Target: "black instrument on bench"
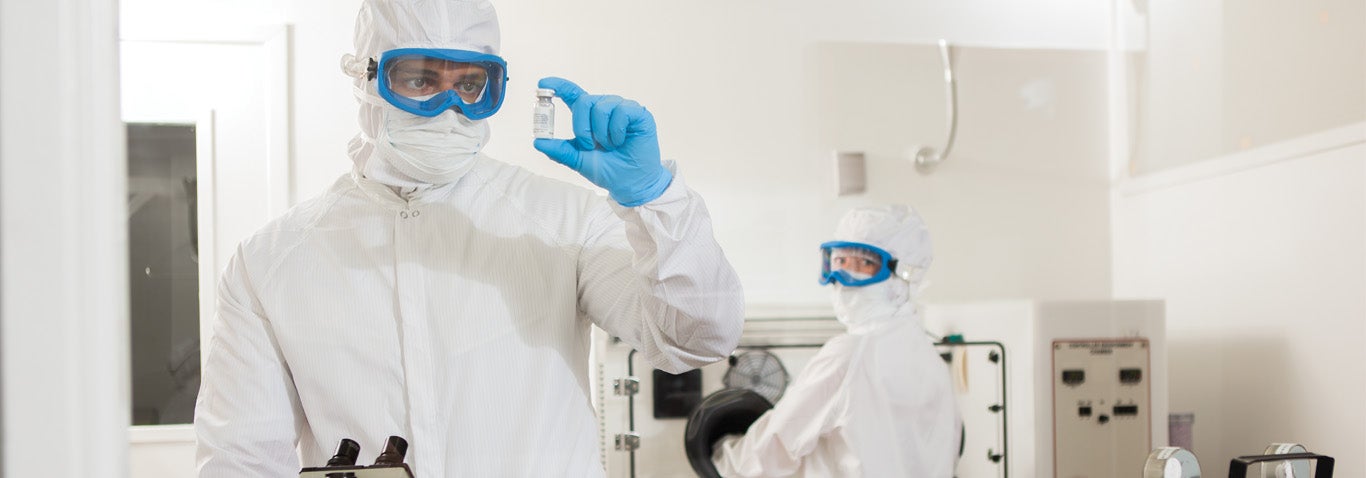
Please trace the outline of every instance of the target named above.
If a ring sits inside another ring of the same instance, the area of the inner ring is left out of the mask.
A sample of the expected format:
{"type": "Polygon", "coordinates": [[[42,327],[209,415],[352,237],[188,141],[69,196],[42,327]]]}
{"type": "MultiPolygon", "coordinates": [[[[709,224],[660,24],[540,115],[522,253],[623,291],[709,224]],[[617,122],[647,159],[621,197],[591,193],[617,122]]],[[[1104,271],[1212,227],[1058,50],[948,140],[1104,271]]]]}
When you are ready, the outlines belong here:
{"type": "Polygon", "coordinates": [[[373,465],[366,466],[356,465],[360,449],[359,444],[353,440],[344,438],[339,445],[337,453],[328,461],[327,466],[302,468],[298,478],[414,478],[412,471],[403,462],[408,446],[406,440],[397,436],[390,436],[386,442],[384,451],[377,457],[373,465]]]}

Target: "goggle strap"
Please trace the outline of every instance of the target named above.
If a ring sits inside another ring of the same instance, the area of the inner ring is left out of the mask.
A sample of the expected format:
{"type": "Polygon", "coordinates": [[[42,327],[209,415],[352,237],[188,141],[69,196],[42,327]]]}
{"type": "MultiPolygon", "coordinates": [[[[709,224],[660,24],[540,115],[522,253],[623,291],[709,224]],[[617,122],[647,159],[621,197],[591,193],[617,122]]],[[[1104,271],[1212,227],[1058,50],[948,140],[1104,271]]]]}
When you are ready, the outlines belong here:
{"type": "Polygon", "coordinates": [[[374,58],[369,58],[366,72],[368,80],[374,80],[377,76],[378,64],[374,58]]]}

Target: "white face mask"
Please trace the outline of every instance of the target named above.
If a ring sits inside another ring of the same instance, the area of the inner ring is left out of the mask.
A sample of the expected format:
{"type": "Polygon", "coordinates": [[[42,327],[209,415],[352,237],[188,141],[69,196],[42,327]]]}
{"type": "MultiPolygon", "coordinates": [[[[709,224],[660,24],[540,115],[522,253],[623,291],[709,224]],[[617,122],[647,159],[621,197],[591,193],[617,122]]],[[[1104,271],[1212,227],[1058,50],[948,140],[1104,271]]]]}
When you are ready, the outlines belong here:
{"type": "Polygon", "coordinates": [[[908,315],[914,314],[914,304],[910,299],[910,286],[895,276],[885,281],[860,287],[851,287],[835,284],[832,291],[832,303],[837,319],[846,326],[849,332],[855,334],[871,332],[902,322],[908,315]]]}
{"type": "Polygon", "coordinates": [[[420,184],[439,185],[451,183],[463,176],[473,165],[475,156],[489,140],[492,134],[485,120],[471,120],[450,109],[435,117],[422,117],[399,110],[381,99],[357,89],[356,94],[364,103],[361,107],[372,110],[362,116],[362,134],[374,147],[373,154],[365,162],[362,172],[365,176],[383,182],[395,172],[420,184]],[[366,124],[377,116],[379,124],[366,124]]]}
{"type": "Polygon", "coordinates": [[[836,284],[832,292],[832,300],[835,314],[839,321],[851,329],[862,324],[881,318],[889,317],[895,313],[898,307],[889,300],[886,288],[888,281],[861,287],[850,287],[836,284]]]}

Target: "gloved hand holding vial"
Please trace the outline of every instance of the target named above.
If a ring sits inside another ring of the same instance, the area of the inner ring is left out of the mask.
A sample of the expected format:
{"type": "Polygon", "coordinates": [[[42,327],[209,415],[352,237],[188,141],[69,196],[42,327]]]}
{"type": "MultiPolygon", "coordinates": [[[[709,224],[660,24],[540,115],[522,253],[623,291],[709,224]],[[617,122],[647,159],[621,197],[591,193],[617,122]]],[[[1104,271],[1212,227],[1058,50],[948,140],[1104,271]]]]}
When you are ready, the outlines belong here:
{"type": "Polygon", "coordinates": [[[670,184],[673,177],[670,171],[662,165],[654,119],[650,112],[637,102],[614,95],[591,95],[574,83],[564,79],[552,77],[540,80],[539,87],[553,90],[570,109],[574,136],[573,140],[535,139],[535,148],[554,160],[578,172],[594,184],[607,190],[612,198],[623,206],[632,207],[646,203],[660,196],[670,184]]]}

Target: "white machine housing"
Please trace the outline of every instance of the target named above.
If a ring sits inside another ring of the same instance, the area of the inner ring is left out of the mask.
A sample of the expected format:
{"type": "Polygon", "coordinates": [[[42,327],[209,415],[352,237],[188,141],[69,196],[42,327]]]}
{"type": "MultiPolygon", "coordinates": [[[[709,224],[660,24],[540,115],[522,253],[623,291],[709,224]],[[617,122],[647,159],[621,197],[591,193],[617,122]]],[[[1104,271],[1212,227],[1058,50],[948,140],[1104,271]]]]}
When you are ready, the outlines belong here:
{"type": "MultiPolygon", "coordinates": [[[[1011,478],[1092,478],[1139,475],[1150,450],[1167,445],[1168,393],[1164,303],[1158,300],[1046,302],[1026,301],[927,306],[925,317],[926,329],[938,336],[960,335],[966,342],[999,342],[1004,349],[1007,425],[1004,471],[970,449],[959,462],[959,478],[989,478],[1007,475],[1011,478]],[[1085,370],[1090,380],[1077,381],[1077,370],[1085,370]],[[1067,382],[1061,377],[1064,370],[1070,371],[1067,382]],[[1080,412],[1091,406],[1089,417],[1080,412]]],[[[962,412],[968,438],[997,432],[972,428],[997,428],[998,412],[964,404],[962,412]]],[[[969,397],[960,397],[960,404],[976,403],[969,397]]]]}

